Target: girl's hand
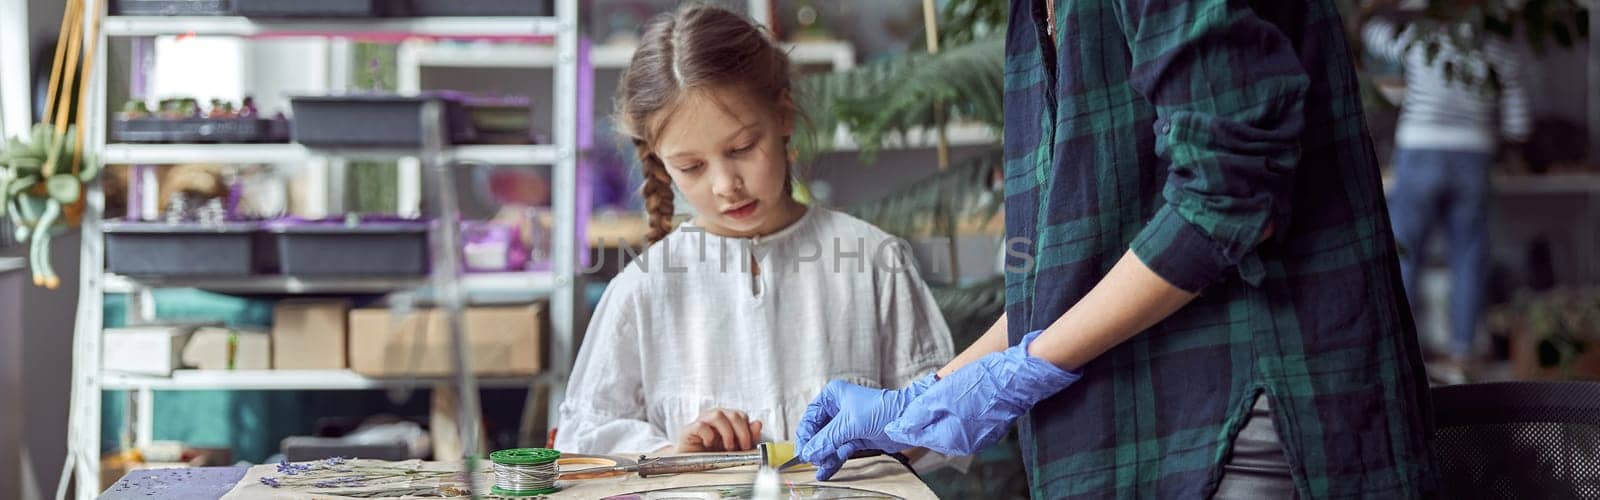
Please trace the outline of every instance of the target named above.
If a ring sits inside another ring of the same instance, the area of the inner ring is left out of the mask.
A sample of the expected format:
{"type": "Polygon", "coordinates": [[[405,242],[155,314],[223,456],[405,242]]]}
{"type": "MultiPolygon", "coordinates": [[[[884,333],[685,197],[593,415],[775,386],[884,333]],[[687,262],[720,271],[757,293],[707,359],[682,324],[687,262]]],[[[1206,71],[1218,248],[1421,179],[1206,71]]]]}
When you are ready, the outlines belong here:
{"type": "Polygon", "coordinates": [[[752,421],[744,411],[725,409],[712,409],[702,413],[696,421],[684,427],[680,433],[680,437],[674,447],[677,453],[709,452],[726,452],[745,451],[754,449],[759,442],[763,424],[758,420],[752,421]]]}

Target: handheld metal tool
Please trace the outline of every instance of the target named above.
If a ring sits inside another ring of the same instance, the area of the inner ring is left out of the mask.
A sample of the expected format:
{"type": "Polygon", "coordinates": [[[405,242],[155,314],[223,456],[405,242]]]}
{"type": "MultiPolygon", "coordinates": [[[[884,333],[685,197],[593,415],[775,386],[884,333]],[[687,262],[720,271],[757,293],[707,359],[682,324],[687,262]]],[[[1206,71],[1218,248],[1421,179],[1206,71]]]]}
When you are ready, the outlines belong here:
{"type": "Polygon", "coordinates": [[[614,472],[637,472],[640,477],[650,477],[674,474],[709,471],[743,466],[756,465],[771,467],[775,464],[782,463],[789,467],[795,452],[794,444],[790,442],[760,443],[755,451],[735,453],[704,454],[658,457],[641,456],[636,464],[632,464],[586,469],[569,472],[573,474],[580,474],[586,477],[614,472]]]}
{"type": "Polygon", "coordinates": [[[637,472],[643,478],[683,473],[700,472],[752,465],[762,464],[762,452],[758,451],[732,454],[714,454],[659,457],[654,458],[644,457],[640,459],[637,472]]]}

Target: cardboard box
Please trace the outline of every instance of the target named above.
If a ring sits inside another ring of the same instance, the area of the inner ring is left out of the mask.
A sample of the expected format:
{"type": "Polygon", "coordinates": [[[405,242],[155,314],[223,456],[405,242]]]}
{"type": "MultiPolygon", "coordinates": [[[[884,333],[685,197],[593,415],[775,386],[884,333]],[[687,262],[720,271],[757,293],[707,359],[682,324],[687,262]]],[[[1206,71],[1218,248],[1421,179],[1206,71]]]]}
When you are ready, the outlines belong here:
{"type": "Polygon", "coordinates": [[[107,371],[160,376],[170,376],[174,370],[182,367],[182,352],[195,326],[138,326],[138,327],[107,328],[103,337],[103,369],[107,371]]]}
{"type": "Polygon", "coordinates": [[[273,369],[342,369],[347,367],[347,326],[346,321],[350,307],[349,300],[305,299],[283,300],[275,306],[271,343],[273,369]]]}
{"type": "MultiPolygon", "coordinates": [[[[451,373],[451,348],[445,313],[439,310],[418,311],[396,321],[387,309],[358,309],[350,311],[350,357],[352,370],[363,375],[378,377],[409,376],[445,376],[451,373]]],[[[464,313],[464,328],[473,370],[478,375],[519,376],[536,374],[542,366],[541,336],[544,313],[542,304],[524,306],[468,308],[464,313]]]]}
{"type": "Polygon", "coordinates": [[[192,335],[182,353],[183,365],[204,370],[266,370],[271,368],[271,350],[269,333],[225,328],[207,327],[198,330],[192,335]]]}

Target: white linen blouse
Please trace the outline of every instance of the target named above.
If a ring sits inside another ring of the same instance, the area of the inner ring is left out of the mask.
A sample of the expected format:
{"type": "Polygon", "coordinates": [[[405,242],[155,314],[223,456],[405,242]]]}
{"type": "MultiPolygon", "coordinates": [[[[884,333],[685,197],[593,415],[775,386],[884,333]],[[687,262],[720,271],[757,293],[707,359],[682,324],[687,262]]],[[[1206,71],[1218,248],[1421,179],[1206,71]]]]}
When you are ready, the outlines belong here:
{"type": "Polygon", "coordinates": [[[751,239],[719,237],[687,222],[639,255],[607,288],[588,328],[560,412],[555,447],[566,452],[611,454],[648,453],[675,443],[682,428],[710,408],[740,409],[764,424],[762,440],[793,440],[804,409],[828,381],[837,378],[872,387],[899,388],[939,368],[952,357],[951,335],[906,243],[853,216],[814,206],[789,227],[767,236],[751,239]]]}

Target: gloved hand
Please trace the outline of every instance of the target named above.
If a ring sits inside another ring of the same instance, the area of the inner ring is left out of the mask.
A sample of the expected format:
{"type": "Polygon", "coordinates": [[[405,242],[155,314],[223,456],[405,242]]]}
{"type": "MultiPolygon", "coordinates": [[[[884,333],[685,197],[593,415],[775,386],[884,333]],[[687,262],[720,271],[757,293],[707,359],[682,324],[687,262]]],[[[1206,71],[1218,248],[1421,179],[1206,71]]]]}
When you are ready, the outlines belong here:
{"type": "Polygon", "coordinates": [[[827,480],[841,468],[843,463],[857,450],[881,450],[894,453],[910,447],[887,438],[883,430],[914,398],[923,393],[937,380],[934,374],[929,374],[905,388],[896,390],[872,389],[838,380],[831,381],[813,402],[808,405],[797,430],[798,456],[818,467],[817,480],[827,480]]]}
{"type": "Polygon", "coordinates": [[[934,385],[910,404],[900,416],[885,429],[888,438],[895,442],[924,447],[943,454],[954,456],[974,454],[1002,438],[1016,419],[1040,401],[1060,391],[1079,379],[1080,374],[1066,371],[1044,360],[1028,355],[1028,346],[1042,331],[1027,334],[1020,343],[1003,351],[990,354],[959,370],[934,385]]]}

